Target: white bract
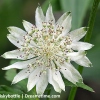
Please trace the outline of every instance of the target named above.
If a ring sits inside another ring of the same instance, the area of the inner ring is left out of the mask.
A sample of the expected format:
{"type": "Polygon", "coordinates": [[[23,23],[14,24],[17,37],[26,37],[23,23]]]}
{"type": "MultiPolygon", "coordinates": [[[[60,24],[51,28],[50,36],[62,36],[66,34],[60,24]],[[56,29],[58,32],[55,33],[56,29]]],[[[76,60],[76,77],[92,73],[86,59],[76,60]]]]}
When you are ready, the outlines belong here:
{"type": "Polygon", "coordinates": [[[8,34],[7,38],[8,38],[11,43],[12,43],[19,48],[18,49],[4,53],[2,56],[5,58],[10,59],[18,59],[22,60],[21,62],[17,62],[13,64],[3,68],[3,70],[7,70],[13,68],[22,69],[14,78],[12,84],[14,84],[28,77],[28,81],[27,88],[29,92],[36,84],[36,88],[37,94],[43,94],[49,82],[53,87],[56,92],[61,92],[61,90],[65,91],[65,85],[63,80],[61,74],[68,80],[74,84],[75,84],[81,80],[82,82],[82,78],[79,72],[75,69],[71,63],[71,61],[73,61],[80,65],[85,67],[89,67],[91,66],[91,62],[89,60],[86,56],[85,50],[91,49],[93,45],[89,43],[78,41],[86,35],[87,30],[86,26],[75,30],[71,32],[69,32],[71,28],[71,22],[72,18],[70,12],[65,13],[59,18],[57,22],[55,22],[55,20],[54,16],[52,12],[52,7],[50,4],[47,10],[46,15],[45,17],[41,8],[42,7],[37,7],[35,16],[36,24],[37,25],[34,25],[24,20],[23,25],[26,31],[23,31],[22,29],[15,27],[8,27],[8,29],[11,34],[8,34]]]}

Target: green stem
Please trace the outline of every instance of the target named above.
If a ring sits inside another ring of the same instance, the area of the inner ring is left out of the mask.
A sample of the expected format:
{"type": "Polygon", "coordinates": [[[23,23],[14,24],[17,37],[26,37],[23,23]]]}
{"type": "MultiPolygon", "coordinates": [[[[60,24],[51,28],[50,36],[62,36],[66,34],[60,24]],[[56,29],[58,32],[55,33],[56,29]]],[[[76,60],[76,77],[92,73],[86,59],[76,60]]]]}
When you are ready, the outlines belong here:
{"type": "MultiPolygon", "coordinates": [[[[88,25],[89,29],[88,28],[87,33],[84,40],[85,42],[89,42],[91,38],[93,28],[95,20],[97,10],[99,3],[100,0],[94,0],[92,8],[89,19],[88,25]]],[[[77,88],[78,87],[72,87],[70,92],[68,100],[74,100],[76,94],[77,88]]],[[[79,65],[78,70],[80,73],[81,74],[82,74],[83,68],[84,67],[80,66],[79,65]]]]}
{"type": "Polygon", "coordinates": [[[99,3],[100,0],[94,0],[92,10],[90,14],[90,18],[88,24],[89,29],[88,30],[84,40],[85,42],[89,42],[91,38],[92,34],[92,32],[95,20],[97,10],[99,3]]]}

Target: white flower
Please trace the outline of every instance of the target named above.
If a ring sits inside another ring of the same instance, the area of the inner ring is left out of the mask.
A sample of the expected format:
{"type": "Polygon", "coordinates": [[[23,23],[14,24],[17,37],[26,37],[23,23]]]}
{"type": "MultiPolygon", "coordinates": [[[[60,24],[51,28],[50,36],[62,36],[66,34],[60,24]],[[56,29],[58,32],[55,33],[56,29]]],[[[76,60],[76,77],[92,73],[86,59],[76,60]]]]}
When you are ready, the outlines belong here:
{"type": "Polygon", "coordinates": [[[35,18],[36,22],[36,26],[26,21],[23,21],[23,25],[26,31],[23,31],[22,29],[15,27],[9,27],[8,29],[11,34],[8,34],[7,38],[8,38],[11,43],[12,43],[19,48],[18,49],[4,53],[2,56],[5,58],[10,59],[18,59],[22,60],[21,62],[17,62],[13,64],[3,68],[1,69],[6,70],[13,68],[22,69],[14,78],[12,84],[14,84],[26,78],[28,78],[28,82],[27,87],[29,92],[36,84],[36,88],[37,94],[43,94],[49,82],[52,86],[53,86],[55,91],[60,92],[63,90],[65,91],[65,85],[62,78],[61,73],[62,73],[65,78],[71,82],[75,84],[81,80],[82,82],[82,78],[79,72],[75,69],[71,63],[71,61],[73,61],[80,65],[85,67],[89,67],[91,66],[91,62],[89,60],[86,56],[85,50],[91,49],[93,45],[85,42],[80,42],[79,40],[85,36],[87,28],[85,27],[80,28],[75,30],[71,32],[69,32],[71,28],[71,22],[72,18],[70,12],[65,13],[60,17],[56,23],[55,24],[55,19],[53,14],[52,11],[52,7],[50,4],[47,10],[46,15],[45,17],[43,13],[41,7],[37,7],[36,12],[35,18]]]}

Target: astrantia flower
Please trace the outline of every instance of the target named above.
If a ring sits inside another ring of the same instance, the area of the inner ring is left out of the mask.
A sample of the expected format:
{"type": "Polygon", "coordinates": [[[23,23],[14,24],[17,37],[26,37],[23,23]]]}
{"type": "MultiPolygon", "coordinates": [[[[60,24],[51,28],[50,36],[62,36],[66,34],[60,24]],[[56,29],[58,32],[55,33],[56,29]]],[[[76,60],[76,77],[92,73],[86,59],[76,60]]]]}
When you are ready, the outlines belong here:
{"type": "Polygon", "coordinates": [[[23,21],[23,25],[26,31],[23,31],[22,29],[15,27],[9,27],[8,29],[11,34],[8,34],[8,38],[11,43],[12,43],[19,48],[18,49],[4,53],[2,56],[5,58],[10,59],[18,59],[22,60],[21,62],[17,62],[13,64],[3,68],[3,70],[7,70],[13,68],[22,69],[14,78],[12,84],[14,84],[28,77],[28,81],[27,86],[29,92],[36,84],[36,90],[38,94],[43,94],[49,82],[52,86],[53,86],[55,91],[60,92],[63,90],[65,91],[65,85],[62,78],[61,73],[68,80],[74,84],[75,84],[81,80],[82,82],[82,78],[79,72],[75,69],[71,63],[71,61],[73,61],[80,65],[85,67],[89,67],[91,66],[91,62],[89,60],[86,56],[85,50],[91,49],[93,45],[85,42],[80,42],[79,40],[85,36],[87,28],[85,27],[80,28],[75,30],[71,32],[69,32],[71,28],[71,22],[72,18],[70,12],[65,13],[59,18],[57,22],[55,22],[55,19],[52,12],[52,7],[50,4],[47,10],[46,15],[45,17],[43,13],[41,7],[37,7],[36,12],[35,18],[36,22],[36,26],[26,21],[23,21]]]}

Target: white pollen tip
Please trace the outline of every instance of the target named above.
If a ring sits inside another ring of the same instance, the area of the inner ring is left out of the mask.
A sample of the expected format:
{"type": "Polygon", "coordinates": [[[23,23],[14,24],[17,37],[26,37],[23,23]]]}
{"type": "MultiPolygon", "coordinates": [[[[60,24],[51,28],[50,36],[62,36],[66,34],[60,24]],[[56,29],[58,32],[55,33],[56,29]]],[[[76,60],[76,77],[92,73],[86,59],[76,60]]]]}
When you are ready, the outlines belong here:
{"type": "Polygon", "coordinates": [[[28,92],[31,90],[27,89],[27,93],[28,92]]]}
{"type": "Polygon", "coordinates": [[[65,91],[65,88],[60,88],[64,91],[65,91]]]}
{"type": "Polygon", "coordinates": [[[11,27],[7,27],[8,31],[11,31],[11,27]]]}
{"type": "Polygon", "coordinates": [[[27,91],[28,93],[31,89],[32,88],[27,87],[27,91]]]}
{"type": "Polygon", "coordinates": [[[94,47],[93,43],[91,48],[94,47]]]}
{"type": "Polygon", "coordinates": [[[16,83],[14,80],[11,84],[12,85],[16,83]]]}
{"type": "Polygon", "coordinates": [[[2,68],[2,70],[7,70],[4,68],[2,68]]]}
{"type": "Polygon", "coordinates": [[[25,23],[27,21],[23,20],[22,19],[22,23],[25,23]]]}
{"type": "Polygon", "coordinates": [[[2,55],[0,56],[4,58],[5,58],[5,54],[4,54],[2,55]]]}

